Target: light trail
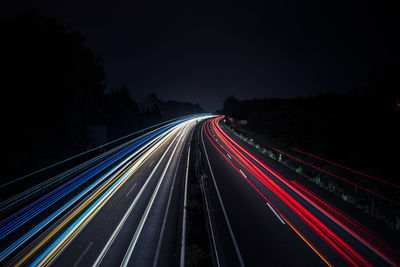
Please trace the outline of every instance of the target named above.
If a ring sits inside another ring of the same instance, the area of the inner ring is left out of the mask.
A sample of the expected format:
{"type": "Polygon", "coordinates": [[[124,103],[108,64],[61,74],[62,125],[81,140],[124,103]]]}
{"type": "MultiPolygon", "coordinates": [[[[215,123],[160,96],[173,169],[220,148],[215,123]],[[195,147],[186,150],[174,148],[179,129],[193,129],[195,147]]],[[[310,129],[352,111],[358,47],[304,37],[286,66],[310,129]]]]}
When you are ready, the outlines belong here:
{"type": "MultiPolygon", "coordinates": [[[[0,222],[0,240],[7,238],[12,234],[14,241],[0,251],[0,262],[4,262],[13,254],[13,264],[20,265],[46,265],[52,262],[66,247],[113,196],[132,176],[145,162],[149,158],[174,136],[179,137],[176,133],[181,132],[181,138],[190,125],[194,125],[194,119],[200,116],[191,116],[171,123],[149,132],[124,144],[93,159],[65,174],[64,178],[69,175],[73,177],[28,205],[0,222]],[[19,232],[21,227],[29,222],[33,225],[23,232],[19,232]],[[61,200],[69,198],[66,202],[61,200]]],[[[27,194],[20,194],[21,198],[37,192],[35,188],[27,194]]],[[[18,197],[6,203],[12,205],[20,201],[18,197]]],[[[46,186],[59,180],[50,179],[46,186]]],[[[145,186],[151,180],[147,179],[145,186]]],[[[145,185],[139,190],[144,190],[145,185]]],[[[161,161],[156,164],[157,168],[161,161]]]]}
{"type": "MultiPolygon", "coordinates": [[[[236,253],[241,267],[245,266],[244,263],[239,247],[232,229],[232,227],[229,219],[220,193],[217,185],[213,170],[212,169],[208,155],[207,151],[205,148],[204,140],[203,135],[203,130],[202,133],[202,142],[208,165],[211,175],[215,190],[216,190],[219,202],[221,206],[226,223],[233,243],[235,250],[236,253]]],[[[241,172],[243,176],[247,179],[243,172],[241,172]]],[[[224,154],[222,155],[226,158],[224,154]]],[[[203,184],[202,182],[203,186],[204,188],[204,182],[203,184]]]]}
{"type": "Polygon", "coordinates": [[[172,126],[169,127],[142,139],[105,160],[73,179],[64,184],[23,209],[4,220],[0,224],[0,240],[14,231],[34,217],[38,215],[56,202],[60,200],[93,177],[108,168],[108,167],[132,152],[136,149],[163,132],[169,130],[172,126]]]}
{"type": "MultiPolygon", "coordinates": [[[[172,160],[175,155],[175,152],[180,144],[180,143],[185,132],[185,128],[183,130],[179,136],[179,138],[175,145],[175,146],[169,158],[159,179],[158,180],[156,187],[151,196],[150,200],[147,205],[144,214],[143,214],[138,226],[133,237],[125,254],[123,260],[120,267],[124,267],[128,266],[130,260],[140,235],[141,235],[142,230],[145,223],[148,217],[150,211],[153,205],[155,199],[166,174],[167,170],[168,170],[172,160]]],[[[175,138],[174,140],[170,145],[174,144],[175,138]]],[[[176,139],[178,136],[177,134],[176,139]]]]}
{"type": "Polygon", "coordinates": [[[176,138],[170,143],[170,144],[167,148],[149,176],[145,183],[135,198],[131,205],[125,213],[123,217],[103,248],[93,265],[94,266],[99,266],[101,262],[106,254],[119,233],[128,217],[133,209],[146,188],[148,184],[152,178],[155,172],[156,171],[169,150],[176,138]]]}
{"type": "Polygon", "coordinates": [[[300,162],[328,175],[344,182],[362,190],[376,196],[393,204],[400,207],[400,203],[383,195],[369,189],[365,187],[359,185],[346,179],[332,173],[324,170],[303,160],[302,160],[287,153],[282,151],[275,148],[271,148],[274,150],[293,159],[300,162]]]}
{"type": "MultiPolygon", "coordinates": [[[[36,233],[45,227],[58,216],[63,213],[66,209],[70,207],[74,204],[87,193],[101,183],[105,179],[109,177],[122,166],[128,162],[145,148],[143,147],[135,153],[118,165],[109,171],[95,182],[71,200],[49,216],[44,220],[24,235],[5,250],[0,253],[0,261],[2,260],[17,248],[26,242],[36,233]]],[[[92,198],[86,201],[86,203],[94,199],[92,198]]],[[[77,214],[75,213],[72,215],[74,216],[77,214]]],[[[57,228],[61,230],[61,227],[57,228]]]]}
{"type": "MultiPolygon", "coordinates": [[[[257,159],[228,136],[221,129],[218,124],[220,117],[207,122],[205,129],[208,138],[227,161],[225,154],[229,153],[242,167],[248,171],[261,182],[277,196],[301,218],[305,222],[342,256],[348,261],[353,264],[358,264],[367,265],[369,264],[365,259],[338,236],[327,227],[318,219],[298,202],[280,186],[260,170],[250,159],[254,160],[258,164],[267,170],[280,181],[305,200],[324,214],[337,223],[348,232],[387,262],[393,265],[394,261],[381,250],[363,238],[363,236],[355,232],[355,230],[348,227],[342,222],[332,216],[325,210],[296,189],[292,185],[288,183],[287,179],[278,174],[273,170],[257,159]],[[213,142],[211,132],[208,134],[210,126],[222,142],[217,142],[213,142]],[[221,143],[228,147],[230,151],[224,148],[221,143]],[[225,152],[220,151],[217,146],[221,147],[225,152]]],[[[260,194],[262,193],[253,186],[260,194]]],[[[283,216],[286,221],[288,220],[283,216]]],[[[235,167],[236,170],[240,170],[235,167]]]]}
{"type": "Polygon", "coordinates": [[[371,175],[366,174],[362,172],[352,169],[341,164],[336,163],[323,158],[304,151],[300,150],[296,148],[293,148],[294,151],[298,152],[303,154],[314,158],[328,163],[333,165],[344,169],[357,174],[364,176],[379,182],[389,185],[398,189],[400,189],[400,185],[394,184],[380,178],[375,177],[371,175]]]}
{"type": "Polygon", "coordinates": [[[297,194],[324,214],[337,224],[343,229],[354,237],[376,254],[378,255],[388,263],[393,264],[397,261],[385,254],[387,253],[382,251],[380,247],[374,247],[374,245],[370,243],[370,241],[365,239],[363,235],[352,230],[340,221],[333,218],[330,214],[314,203],[300,192],[291,186],[291,185],[287,179],[273,170],[262,162],[256,158],[238,144],[223,132],[221,128],[217,125],[216,120],[213,121],[218,128],[219,132],[224,134],[227,138],[237,146],[241,148],[246,154],[254,160],[260,165],[271,173],[292,190],[297,194]]]}
{"type": "MultiPolygon", "coordinates": [[[[121,174],[116,177],[110,187],[101,190],[95,197],[101,193],[102,194],[80,217],[76,219],[74,223],[65,230],[41,255],[37,257],[31,265],[34,266],[39,265],[44,266],[48,265],[55,256],[71,241],[73,237],[77,235],[79,232],[94,216],[116,192],[136,171],[167,139],[170,136],[166,136],[164,140],[160,140],[158,144],[153,147],[133,163],[121,174]]],[[[34,254],[40,247],[36,247],[33,251],[34,254]]],[[[69,219],[64,223],[68,223],[69,219]]],[[[78,211],[82,209],[81,207],[78,211]]]]}
{"type": "Polygon", "coordinates": [[[363,237],[373,246],[375,250],[381,250],[388,254],[393,259],[399,256],[397,252],[384,240],[380,237],[343,212],[339,210],[318,196],[311,192],[306,188],[300,184],[295,181],[290,181],[297,189],[301,191],[312,201],[317,204],[326,211],[331,215],[329,216],[334,216],[339,222],[344,224],[351,229],[354,234],[355,231],[358,235],[363,237]]]}
{"type": "Polygon", "coordinates": [[[64,163],[76,158],[94,151],[108,146],[114,143],[128,138],[132,136],[146,131],[159,126],[172,122],[180,120],[184,120],[185,118],[189,118],[189,120],[192,116],[188,115],[190,116],[183,116],[179,118],[175,118],[167,121],[156,124],[151,126],[129,134],[114,140],[91,149],[76,155],[70,157],[63,160],[41,169],[25,175],[0,185],[0,188],[2,188],[14,183],[15,183],[32,176],[36,174],[40,173],[64,163]]]}
{"type": "MultiPolygon", "coordinates": [[[[207,137],[222,157],[224,157],[227,162],[247,181],[256,192],[270,204],[285,221],[294,231],[321,259],[329,266],[331,266],[331,265],[328,261],[306,237],[301,233],[299,231],[296,227],[289,222],[286,218],[270,201],[246,176],[243,176],[242,174],[236,166],[230,161],[228,159],[225,155],[217,146],[211,139],[211,138],[207,132],[208,130],[209,132],[208,126],[209,122],[206,122],[204,129],[204,133],[205,132],[207,137]]],[[[227,150],[220,145],[220,147],[226,151],[227,150]]]]}
{"type": "MultiPolygon", "coordinates": [[[[260,165],[271,173],[298,195],[301,197],[321,212],[341,227],[347,232],[362,243],[372,251],[383,259],[390,264],[392,264],[397,261],[387,255],[388,252],[383,251],[381,247],[373,245],[373,241],[370,241],[364,238],[363,233],[359,233],[353,230],[339,220],[336,219],[330,214],[319,206],[293,187],[286,178],[276,172],[259,160],[252,155],[233,140],[227,135],[222,130],[215,122],[216,127],[218,127],[219,131],[224,134],[227,138],[237,146],[241,148],[246,154],[254,160],[260,165]]],[[[394,258],[399,258],[399,253],[395,253],[394,258]]],[[[387,245],[383,247],[388,247],[387,245]]]]}

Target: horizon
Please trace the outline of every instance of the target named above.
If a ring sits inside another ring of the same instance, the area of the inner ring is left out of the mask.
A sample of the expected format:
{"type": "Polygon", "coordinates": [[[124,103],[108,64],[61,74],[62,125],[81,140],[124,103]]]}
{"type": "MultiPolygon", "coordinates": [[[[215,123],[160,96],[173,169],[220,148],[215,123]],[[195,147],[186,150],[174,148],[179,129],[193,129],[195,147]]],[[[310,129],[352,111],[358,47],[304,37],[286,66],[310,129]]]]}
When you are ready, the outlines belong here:
{"type": "Polygon", "coordinates": [[[104,2],[99,1],[84,3],[73,1],[60,2],[23,0],[18,2],[9,2],[0,12],[1,17],[11,19],[31,6],[48,17],[55,17],[86,37],[89,47],[104,57],[107,87],[112,90],[126,84],[132,97],[139,100],[154,91],[160,98],[199,103],[207,112],[220,109],[225,98],[232,95],[239,99],[264,98],[288,98],[312,95],[329,91],[346,91],[355,88],[362,88],[373,73],[380,72],[398,61],[399,53],[397,48],[400,44],[395,36],[395,13],[389,2],[378,6],[366,2],[361,5],[340,1],[333,3],[319,3],[315,1],[301,3],[267,3],[260,1],[244,4],[206,3],[199,5],[192,3],[129,3],[125,5],[118,1],[111,6],[104,2]],[[91,19],[87,20],[87,14],[91,14],[91,19]]]}

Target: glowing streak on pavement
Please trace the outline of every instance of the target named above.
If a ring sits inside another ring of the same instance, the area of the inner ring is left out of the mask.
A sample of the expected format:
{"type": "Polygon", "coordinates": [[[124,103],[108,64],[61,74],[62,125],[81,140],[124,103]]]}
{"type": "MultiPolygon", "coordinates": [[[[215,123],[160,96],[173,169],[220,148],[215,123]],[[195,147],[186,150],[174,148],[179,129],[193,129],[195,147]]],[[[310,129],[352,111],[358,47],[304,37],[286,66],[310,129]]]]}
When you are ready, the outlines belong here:
{"type": "MultiPolygon", "coordinates": [[[[325,210],[317,204],[308,198],[297,189],[290,184],[287,179],[280,175],[257,159],[223,132],[218,123],[219,118],[209,121],[205,127],[207,136],[212,143],[218,150],[217,145],[226,151],[225,153],[230,153],[242,167],[251,173],[274,193],[304,221],[341,255],[352,264],[357,264],[368,265],[369,263],[359,254],[314,216],[303,207],[277,184],[266,175],[254,164],[238,150],[243,151],[246,155],[267,170],[287,186],[323,213],[342,227],[365,245],[390,264],[393,264],[392,259],[360,235],[340,221],[332,216],[325,210]],[[225,149],[221,144],[221,142],[212,142],[212,133],[209,133],[209,125],[212,125],[214,131],[222,142],[230,149],[230,152],[225,149]]],[[[284,216],[282,217],[286,220],[284,216]]]]}

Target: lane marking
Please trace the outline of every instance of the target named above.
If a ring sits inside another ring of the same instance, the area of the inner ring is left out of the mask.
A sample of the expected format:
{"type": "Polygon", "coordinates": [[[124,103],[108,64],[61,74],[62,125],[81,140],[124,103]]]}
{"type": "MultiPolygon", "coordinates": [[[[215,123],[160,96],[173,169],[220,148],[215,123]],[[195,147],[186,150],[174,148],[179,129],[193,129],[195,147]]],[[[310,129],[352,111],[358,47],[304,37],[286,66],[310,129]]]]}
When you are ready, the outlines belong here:
{"type": "MultiPolygon", "coordinates": [[[[305,236],[304,236],[297,230],[295,226],[291,225],[291,223],[284,217],[282,217],[285,221],[300,238],[317,254],[329,267],[333,267],[332,266],[324,256],[307,240],[305,236]]],[[[266,197],[250,182],[247,178],[247,181],[256,191],[258,193],[264,198],[266,199],[266,197]]],[[[213,144],[217,150],[219,150],[211,141],[210,137],[209,139],[211,144],[213,144]]],[[[237,169],[232,163],[231,164],[235,169],[237,169]]]]}
{"type": "Polygon", "coordinates": [[[239,169],[240,172],[246,179],[247,177],[241,169],[239,169]]]}
{"type": "Polygon", "coordinates": [[[295,227],[291,225],[289,221],[285,219],[286,222],[300,238],[316,253],[329,267],[333,267],[332,266],[324,256],[307,240],[295,227]]]}
{"type": "MultiPolygon", "coordinates": [[[[116,175],[118,175],[118,177],[110,179],[107,183],[103,185],[98,189],[88,198],[83,203],[78,210],[75,210],[72,214],[68,216],[67,220],[70,220],[85,207],[90,203],[92,198],[97,196],[115,181],[128,170],[126,168],[124,171],[118,170],[118,169],[137,155],[140,155],[147,145],[146,144],[143,148],[139,148],[139,150],[119,164],[110,171],[109,171],[107,175],[112,173],[112,172],[116,171],[116,175]]],[[[34,251],[30,251],[30,253],[21,260],[18,264],[21,265],[37,250],[43,246],[46,242],[64,226],[67,222],[64,221],[61,225],[57,226],[57,228],[52,230],[47,238],[43,241],[39,242],[34,251]]],[[[84,191],[87,191],[92,188],[99,183],[103,179],[100,179],[97,181],[84,191]]],[[[43,227],[49,223],[55,218],[53,217],[52,219],[44,224],[43,227]]],[[[80,196],[78,195],[76,200],[73,200],[73,202],[82,197],[83,195],[80,196]]],[[[64,210],[72,205],[74,203],[70,203],[64,210]]],[[[138,161],[141,156],[135,161],[138,161]]],[[[134,164],[133,162],[131,166],[134,164]]]]}
{"type": "MultiPolygon", "coordinates": [[[[39,257],[45,259],[36,259],[34,264],[44,261],[46,261],[40,265],[47,265],[64,247],[70,240],[74,238],[77,233],[90,221],[111,197],[122,185],[127,180],[125,176],[132,176],[147,160],[153,154],[169,139],[168,135],[175,130],[173,130],[166,133],[162,139],[161,137],[158,146],[157,143],[150,146],[145,145],[141,150],[148,149],[145,147],[151,147],[138,158],[129,166],[110,182],[104,185],[96,191],[95,195],[90,198],[87,202],[76,211],[65,221],[60,225],[44,240],[32,251],[20,261],[17,265],[21,265],[37,250],[42,246],[67,223],[77,214],[94,200],[98,196],[104,192],[107,192],[111,190],[103,199],[95,201],[95,206],[91,212],[82,214],[81,217],[84,216],[79,222],[75,222],[76,226],[68,233],[64,232],[67,236],[63,238],[65,241],[57,244],[53,249],[55,252],[44,253],[48,255],[43,254],[39,257]],[[139,164],[132,172],[131,168],[137,163],[139,164]],[[124,180],[119,179],[123,175],[126,179],[124,180]],[[152,149],[154,150],[150,154],[146,156],[152,149]]],[[[123,161],[127,162],[128,160],[123,161]]]]}
{"type": "Polygon", "coordinates": [[[89,250],[93,244],[93,242],[90,242],[86,248],[77,260],[73,265],[73,267],[77,267],[80,262],[84,257],[89,250]]]}
{"type": "Polygon", "coordinates": [[[149,165],[150,168],[154,162],[154,159],[149,165]]]}
{"type": "MultiPolygon", "coordinates": [[[[224,216],[233,242],[234,246],[236,252],[241,266],[243,267],[245,266],[242,257],[237,243],[230,223],[221,197],[219,191],[218,187],[216,183],[214,175],[212,170],[207,151],[205,145],[204,140],[203,129],[201,132],[203,146],[208,164],[213,181],[217,194],[219,201],[221,205],[224,216]]],[[[204,124],[203,127],[204,129],[204,124]]]]}
{"type": "Polygon", "coordinates": [[[149,201],[145,211],[141,219],[133,237],[128,248],[128,249],[125,254],[122,262],[120,266],[123,267],[127,267],[133,253],[135,247],[143,228],[153,204],[155,198],[158,193],[159,189],[171,162],[177,148],[182,138],[182,135],[181,135],[175,146],[167,163],[166,164],[162,174],[161,175],[155,189],[154,190],[150,200],[149,201]]]}
{"type": "Polygon", "coordinates": [[[177,162],[177,166],[175,168],[174,177],[172,183],[171,189],[169,195],[166,210],[164,216],[160,233],[156,250],[155,257],[154,255],[153,267],[157,267],[158,260],[161,247],[162,241],[164,235],[166,223],[168,215],[174,187],[176,179],[177,173],[179,167],[179,163],[180,163],[182,156],[181,158],[182,153],[179,153],[179,158],[177,162]]]}
{"type": "Polygon", "coordinates": [[[135,187],[137,184],[136,182],[128,192],[126,195],[127,198],[129,195],[135,187]]]}
{"type": "Polygon", "coordinates": [[[229,159],[233,159],[232,158],[228,152],[227,155],[229,158],[229,159]]]}
{"type": "Polygon", "coordinates": [[[211,237],[213,245],[216,261],[217,266],[220,267],[218,252],[215,239],[213,225],[212,226],[211,216],[210,214],[208,202],[204,187],[204,179],[203,175],[201,175],[200,186],[201,192],[203,196],[207,213],[208,223],[210,227],[211,237]]]}
{"type": "Polygon", "coordinates": [[[268,207],[272,210],[276,217],[280,220],[282,224],[286,224],[284,220],[280,217],[270,204],[267,202],[268,207]]]}
{"type": "MultiPolygon", "coordinates": [[[[78,176],[78,177],[84,175],[89,172],[93,170],[98,166],[108,161],[109,159],[114,157],[129,148],[129,146],[134,145],[141,141],[145,139],[147,134],[145,134],[130,141],[112,150],[109,154],[105,155],[102,160],[79,175],[78,176]],[[108,158],[103,159],[110,154],[112,154],[111,152],[120,148],[124,148],[115,154],[113,155],[112,155],[108,158]],[[126,146],[125,147],[125,148],[122,147],[126,146]]],[[[61,186],[53,190],[33,203],[10,216],[6,219],[5,220],[23,211],[27,208],[32,206],[33,205],[39,203],[37,202],[52,194],[56,191],[53,191],[59,189],[62,185],[61,186]]],[[[75,172],[74,170],[71,174],[75,172]]]]}
{"type": "Polygon", "coordinates": [[[103,144],[99,146],[83,152],[66,159],[60,161],[54,164],[35,171],[31,173],[4,184],[1,184],[0,187],[1,188],[10,184],[26,178],[35,174],[41,172],[58,165],[62,163],[78,157],[85,154],[100,148],[124,139],[135,134],[145,131],[158,126],[164,124],[164,125],[158,128],[140,136],[138,138],[152,132],[154,132],[168,125],[170,125],[174,123],[174,121],[178,122],[179,121],[184,121],[184,117],[188,117],[187,116],[183,116],[178,118],[159,123],[129,134],[105,144],[103,144]],[[168,122],[172,122],[168,124],[167,125],[168,122]]]}
{"type": "Polygon", "coordinates": [[[214,251],[216,256],[216,262],[218,267],[220,267],[218,252],[215,240],[214,232],[210,214],[209,207],[205,191],[203,177],[201,177],[201,187],[202,193],[204,196],[205,204],[208,217],[208,222],[210,227],[211,237],[211,238],[213,242],[214,251]]]}
{"type": "Polygon", "coordinates": [[[187,196],[188,176],[189,167],[190,155],[190,151],[191,145],[190,147],[191,138],[189,141],[189,145],[187,161],[186,172],[185,180],[184,193],[183,215],[182,229],[181,246],[180,265],[180,267],[184,267],[185,265],[185,250],[186,228],[186,224],[187,200],[187,196]]]}
{"type": "Polygon", "coordinates": [[[176,139],[178,135],[176,135],[165,151],[155,167],[148,178],[133,202],[126,212],[116,228],[115,229],[111,236],[103,248],[101,252],[92,266],[99,266],[101,262],[106,254],[119,233],[134,207],[150,181],[158,167],[161,163],[165,156],[176,139]]]}

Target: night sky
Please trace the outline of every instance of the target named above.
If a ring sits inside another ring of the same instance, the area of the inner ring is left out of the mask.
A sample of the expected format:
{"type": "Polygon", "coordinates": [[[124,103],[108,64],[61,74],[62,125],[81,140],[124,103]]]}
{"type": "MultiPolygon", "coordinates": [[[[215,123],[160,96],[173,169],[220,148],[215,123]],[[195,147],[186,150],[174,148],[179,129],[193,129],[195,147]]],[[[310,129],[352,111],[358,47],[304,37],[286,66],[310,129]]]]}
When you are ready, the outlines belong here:
{"type": "Polygon", "coordinates": [[[133,98],[139,100],[153,91],[164,100],[170,99],[197,102],[208,111],[218,110],[227,96],[233,95],[241,99],[257,97],[285,97],[306,96],[329,90],[344,91],[353,87],[362,87],[370,74],[398,61],[398,10],[389,2],[379,1],[379,6],[361,1],[291,1],[225,2],[185,1],[173,4],[168,1],[141,1],[137,3],[132,1],[30,1],[20,0],[0,8],[0,15],[9,19],[31,6],[49,17],[54,16],[86,36],[89,46],[104,57],[108,89],[116,88],[126,84],[133,98]]]}

